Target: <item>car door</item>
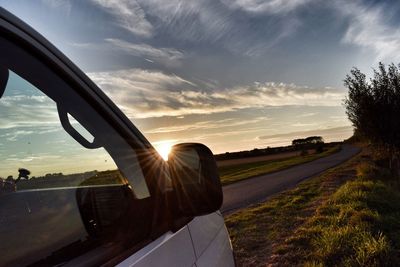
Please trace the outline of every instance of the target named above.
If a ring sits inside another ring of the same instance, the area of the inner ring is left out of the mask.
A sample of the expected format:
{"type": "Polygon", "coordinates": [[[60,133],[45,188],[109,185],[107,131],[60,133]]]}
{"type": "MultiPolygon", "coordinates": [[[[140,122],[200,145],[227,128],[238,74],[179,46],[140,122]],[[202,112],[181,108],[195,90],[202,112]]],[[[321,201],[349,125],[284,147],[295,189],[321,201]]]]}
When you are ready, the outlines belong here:
{"type": "Polygon", "coordinates": [[[167,200],[172,189],[167,173],[165,163],[141,134],[113,104],[86,76],[45,40],[26,25],[0,8],[0,176],[2,183],[0,194],[0,266],[51,266],[55,265],[78,266],[112,266],[120,263],[126,266],[193,266],[195,258],[189,232],[184,223],[171,232],[171,203],[167,200]]]}

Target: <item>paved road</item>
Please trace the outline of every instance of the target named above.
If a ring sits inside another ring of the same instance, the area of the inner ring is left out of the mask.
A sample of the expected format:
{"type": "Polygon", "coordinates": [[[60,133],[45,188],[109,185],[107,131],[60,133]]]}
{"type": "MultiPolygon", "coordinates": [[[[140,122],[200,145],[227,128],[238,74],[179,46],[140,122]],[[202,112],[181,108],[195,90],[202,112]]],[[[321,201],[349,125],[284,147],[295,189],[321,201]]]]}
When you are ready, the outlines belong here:
{"type": "Polygon", "coordinates": [[[360,151],[359,148],[349,145],[343,145],[341,151],[326,157],[310,162],[296,166],[277,172],[260,176],[245,180],[229,185],[223,187],[224,201],[221,210],[224,213],[261,201],[274,194],[289,188],[293,187],[302,180],[309,178],[341,163],[352,157],[360,151]]]}

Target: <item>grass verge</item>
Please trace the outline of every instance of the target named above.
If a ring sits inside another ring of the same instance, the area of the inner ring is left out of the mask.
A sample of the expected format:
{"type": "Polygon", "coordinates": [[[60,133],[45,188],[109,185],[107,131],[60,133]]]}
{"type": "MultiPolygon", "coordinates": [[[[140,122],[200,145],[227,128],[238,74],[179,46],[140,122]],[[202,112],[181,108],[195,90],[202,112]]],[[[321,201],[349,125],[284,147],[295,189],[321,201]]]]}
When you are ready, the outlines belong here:
{"type": "Polygon", "coordinates": [[[314,213],[318,204],[325,196],[330,194],[350,176],[355,175],[354,169],[358,162],[359,157],[357,157],[335,168],[329,170],[322,175],[307,180],[301,183],[296,188],[281,193],[271,198],[266,202],[254,205],[225,216],[225,220],[230,234],[237,260],[238,266],[265,266],[280,245],[283,242],[314,213]]]}
{"type": "Polygon", "coordinates": [[[349,181],[342,186],[320,206],[316,210],[315,214],[309,218],[303,226],[296,230],[292,237],[288,238],[277,253],[281,255],[279,263],[283,265],[291,265],[296,264],[308,266],[398,266],[400,259],[399,255],[400,243],[400,181],[386,169],[377,165],[372,158],[364,157],[362,162],[356,166],[357,173],[354,180],[349,181]]]}
{"type": "Polygon", "coordinates": [[[399,253],[400,245],[400,183],[398,178],[394,178],[388,170],[377,165],[372,153],[365,149],[361,154],[319,176],[306,181],[298,185],[295,189],[284,192],[265,202],[247,208],[226,216],[226,221],[236,253],[239,266],[397,266],[400,261],[399,253]]]}
{"type": "Polygon", "coordinates": [[[261,175],[278,171],[297,165],[312,161],[332,154],[340,151],[340,146],[335,146],[321,153],[309,155],[301,156],[289,157],[291,158],[273,160],[257,162],[240,164],[229,166],[224,166],[218,168],[222,185],[226,185],[242,180],[261,175]]]}

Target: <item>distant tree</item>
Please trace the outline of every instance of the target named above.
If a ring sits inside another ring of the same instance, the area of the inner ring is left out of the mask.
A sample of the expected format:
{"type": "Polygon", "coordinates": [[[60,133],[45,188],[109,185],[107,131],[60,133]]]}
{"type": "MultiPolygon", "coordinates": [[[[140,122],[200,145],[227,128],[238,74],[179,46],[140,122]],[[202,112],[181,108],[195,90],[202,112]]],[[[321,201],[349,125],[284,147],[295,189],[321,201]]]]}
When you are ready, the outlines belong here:
{"type": "Polygon", "coordinates": [[[295,139],[292,141],[292,145],[295,146],[316,145],[314,144],[323,144],[324,142],[323,138],[320,136],[312,136],[302,139],[295,139]]]}
{"type": "Polygon", "coordinates": [[[18,183],[21,178],[28,179],[29,179],[29,175],[32,173],[27,169],[23,168],[19,168],[18,170],[19,174],[15,182],[18,183]]]}
{"type": "Polygon", "coordinates": [[[307,137],[305,140],[306,143],[311,144],[317,144],[324,143],[324,141],[322,137],[320,136],[309,136],[311,137],[307,137]]]}
{"type": "Polygon", "coordinates": [[[305,139],[295,139],[292,141],[292,145],[295,146],[300,146],[305,144],[305,139]]]}
{"type": "Polygon", "coordinates": [[[400,113],[400,65],[396,66],[393,63],[387,67],[383,64],[379,62],[378,70],[374,69],[374,76],[367,83],[366,76],[359,69],[353,68],[344,80],[344,85],[349,89],[348,96],[344,102],[349,120],[352,122],[356,132],[364,137],[372,143],[376,144],[386,149],[391,154],[392,158],[396,158],[400,148],[400,121],[399,117],[400,113]]]}

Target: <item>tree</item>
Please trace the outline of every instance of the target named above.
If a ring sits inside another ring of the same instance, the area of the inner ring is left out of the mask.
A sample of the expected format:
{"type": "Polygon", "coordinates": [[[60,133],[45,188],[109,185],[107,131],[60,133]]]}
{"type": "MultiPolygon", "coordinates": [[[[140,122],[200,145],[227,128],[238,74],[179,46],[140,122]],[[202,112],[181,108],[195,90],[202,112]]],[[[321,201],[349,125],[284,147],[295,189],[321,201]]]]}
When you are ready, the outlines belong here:
{"type": "Polygon", "coordinates": [[[22,178],[27,179],[29,179],[29,175],[32,173],[27,169],[23,168],[20,168],[18,169],[19,175],[16,180],[15,183],[20,182],[18,181],[22,178]]]}
{"type": "Polygon", "coordinates": [[[360,134],[371,142],[384,148],[391,154],[392,158],[396,156],[400,148],[400,122],[399,118],[400,110],[400,65],[396,66],[393,63],[387,67],[383,64],[379,63],[378,70],[374,69],[374,74],[368,83],[365,76],[359,69],[353,68],[350,73],[344,80],[344,85],[349,89],[348,96],[344,102],[349,120],[351,121],[357,133],[360,134]]]}
{"type": "Polygon", "coordinates": [[[295,139],[292,141],[292,145],[295,146],[316,145],[314,144],[323,144],[324,142],[323,138],[320,136],[312,136],[302,139],[295,139]]]}

